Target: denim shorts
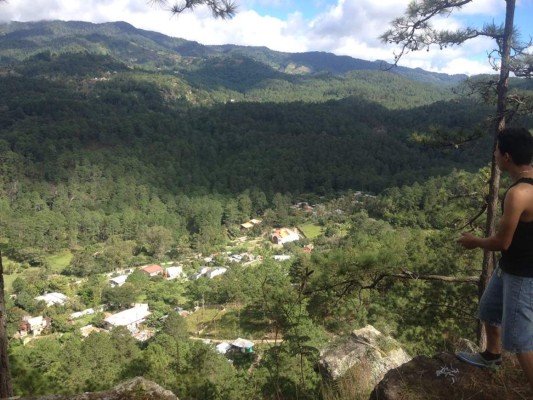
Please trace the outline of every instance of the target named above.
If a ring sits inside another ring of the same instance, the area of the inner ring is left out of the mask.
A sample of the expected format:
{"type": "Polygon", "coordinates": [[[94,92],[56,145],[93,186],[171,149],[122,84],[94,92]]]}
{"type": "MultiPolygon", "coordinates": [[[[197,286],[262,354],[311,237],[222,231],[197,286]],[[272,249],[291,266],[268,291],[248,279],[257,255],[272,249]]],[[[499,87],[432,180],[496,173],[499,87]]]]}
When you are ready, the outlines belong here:
{"type": "Polygon", "coordinates": [[[504,350],[515,353],[524,353],[533,351],[533,277],[522,277],[506,273],[497,266],[480,300],[479,315],[480,320],[489,325],[502,326],[502,343],[504,350]]]}

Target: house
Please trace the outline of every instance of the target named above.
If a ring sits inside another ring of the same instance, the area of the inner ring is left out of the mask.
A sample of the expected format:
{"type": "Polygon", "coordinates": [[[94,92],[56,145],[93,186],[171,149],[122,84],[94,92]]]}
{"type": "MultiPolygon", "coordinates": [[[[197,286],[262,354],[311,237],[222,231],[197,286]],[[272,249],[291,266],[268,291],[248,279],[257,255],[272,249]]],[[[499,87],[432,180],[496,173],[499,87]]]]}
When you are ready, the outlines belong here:
{"type": "Polygon", "coordinates": [[[210,279],[212,279],[217,276],[224,274],[227,272],[227,268],[223,267],[214,267],[207,271],[205,275],[210,279]]]}
{"type": "Polygon", "coordinates": [[[241,230],[248,230],[252,228],[256,225],[260,224],[263,221],[260,219],[251,219],[251,220],[241,224],[241,226],[240,224],[241,230]]]}
{"type": "Polygon", "coordinates": [[[200,268],[199,266],[198,273],[201,275],[205,275],[211,268],[212,267],[205,266],[201,266],[200,268]]]}
{"type": "Polygon", "coordinates": [[[190,278],[190,280],[196,280],[205,275],[211,268],[212,267],[205,266],[201,266],[200,268],[199,266],[197,273],[193,274],[190,278]]]}
{"type": "Polygon", "coordinates": [[[303,249],[305,253],[311,253],[313,250],[314,249],[314,245],[311,243],[310,243],[305,246],[304,247],[303,249]]]}
{"type": "Polygon", "coordinates": [[[237,262],[241,262],[241,261],[243,257],[243,256],[239,254],[235,254],[230,257],[231,262],[232,261],[237,262]]]}
{"type": "Polygon", "coordinates": [[[141,267],[141,271],[147,274],[151,277],[158,275],[163,275],[163,271],[164,272],[161,266],[155,264],[152,264],[148,265],[141,267]]]}
{"type": "Polygon", "coordinates": [[[289,260],[292,257],[289,255],[274,255],[273,257],[275,261],[279,261],[277,262],[289,260]]]}
{"type": "Polygon", "coordinates": [[[253,353],[253,349],[254,343],[248,340],[240,338],[237,339],[231,343],[231,346],[238,349],[239,350],[244,353],[253,353]]]}
{"type": "Polygon", "coordinates": [[[232,348],[231,344],[224,342],[217,344],[216,346],[216,350],[217,352],[222,354],[226,354],[228,350],[232,348]]]}
{"type": "Polygon", "coordinates": [[[246,230],[253,228],[254,224],[250,222],[245,222],[240,225],[241,229],[246,230]]]}
{"type": "Polygon", "coordinates": [[[196,280],[203,276],[207,277],[207,278],[211,279],[219,275],[221,275],[227,272],[227,268],[223,267],[208,267],[204,266],[199,268],[198,272],[191,277],[191,280],[196,280]]]}
{"type": "Polygon", "coordinates": [[[110,279],[109,281],[112,288],[122,286],[126,281],[128,277],[128,275],[121,275],[110,279]]]}
{"type": "MultiPolygon", "coordinates": [[[[84,310],[70,314],[69,318],[72,320],[75,319],[80,318],[86,315],[90,315],[95,314],[96,310],[93,308],[89,308],[84,310]]],[[[98,307],[98,311],[102,311],[103,310],[103,306],[98,307]]]]}
{"type": "Polygon", "coordinates": [[[286,228],[281,228],[274,231],[271,235],[271,241],[275,244],[282,244],[299,240],[300,238],[297,227],[292,229],[286,228]]]}
{"type": "Polygon", "coordinates": [[[134,332],[138,330],[138,325],[142,324],[151,313],[148,309],[148,304],[135,304],[134,307],[112,315],[104,319],[106,329],[111,329],[117,326],[124,326],[128,328],[130,332],[134,332]]]}
{"type": "Polygon", "coordinates": [[[165,269],[165,277],[169,280],[175,279],[181,276],[183,272],[183,267],[181,266],[172,266],[165,269]]]}
{"type": "Polygon", "coordinates": [[[23,322],[21,325],[21,332],[31,333],[35,336],[41,334],[43,330],[50,326],[51,320],[42,316],[33,317],[27,316],[23,318],[23,322]]]}
{"type": "Polygon", "coordinates": [[[47,293],[47,294],[35,297],[35,300],[39,301],[43,301],[46,303],[47,307],[49,307],[53,305],[61,305],[65,304],[68,299],[64,294],[58,292],[55,292],[51,293],[47,293]]]}

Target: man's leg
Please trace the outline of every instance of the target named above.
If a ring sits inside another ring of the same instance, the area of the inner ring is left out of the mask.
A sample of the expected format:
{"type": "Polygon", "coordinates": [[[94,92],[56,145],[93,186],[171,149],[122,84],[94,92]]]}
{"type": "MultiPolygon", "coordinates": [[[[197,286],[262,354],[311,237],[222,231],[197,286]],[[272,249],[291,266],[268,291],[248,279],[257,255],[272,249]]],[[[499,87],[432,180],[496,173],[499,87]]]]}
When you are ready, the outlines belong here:
{"type": "Polygon", "coordinates": [[[493,354],[501,354],[502,350],[501,339],[501,327],[499,326],[484,323],[484,327],[485,329],[487,342],[486,351],[487,351],[493,354]]]}
{"type": "Polygon", "coordinates": [[[483,323],[486,335],[486,349],[481,353],[460,352],[456,353],[457,358],[471,365],[482,367],[491,367],[501,365],[501,353],[502,349],[500,325],[502,321],[503,309],[503,284],[498,267],[493,274],[486,289],[480,301],[479,312],[479,316],[483,323]]]}
{"type": "Polygon", "coordinates": [[[523,353],[517,354],[517,356],[518,360],[527,378],[532,389],[533,389],[533,352],[525,352],[527,353],[523,353]]]}

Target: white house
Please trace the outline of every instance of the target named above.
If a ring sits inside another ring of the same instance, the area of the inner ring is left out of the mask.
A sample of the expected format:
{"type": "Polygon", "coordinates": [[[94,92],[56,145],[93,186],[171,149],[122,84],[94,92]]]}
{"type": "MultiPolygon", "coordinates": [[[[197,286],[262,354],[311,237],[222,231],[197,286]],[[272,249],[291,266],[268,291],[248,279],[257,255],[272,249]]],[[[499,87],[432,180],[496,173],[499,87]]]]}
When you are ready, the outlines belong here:
{"type": "Polygon", "coordinates": [[[212,267],[205,266],[201,266],[200,268],[199,266],[198,273],[201,275],[205,275],[211,268],[212,267]]]}
{"type": "Polygon", "coordinates": [[[181,276],[183,272],[183,267],[181,266],[172,266],[165,269],[165,275],[169,280],[174,279],[175,279],[181,276]]]}
{"type": "Polygon", "coordinates": [[[192,276],[190,280],[196,280],[203,276],[204,276],[210,279],[223,274],[227,272],[227,268],[223,267],[200,267],[197,273],[192,276]]]}
{"type": "Polygon", "coordinates": [[[64,294],[58,292],[55,292],[51,293],[47,293],[47,294],[35,297],[35,300],[39,301],[43,301],[46,303],[47,307],[49,307],[53,305],[61,305],[65,304],[68,299],[64,294]]]}
{"type": "Polygon", "coordinates": [[[278,262],[289,260],[291,257],[291,255],[274,255],[273,257],[275,261],[280,261],[278,262]]]}
{"type": "Polygon", "coordinates": [[[230,344],[234,347],[245,353],[252,353],[253,351],[253,346],[256,344],[248,340],[240,338],[239,338],[234,341],[230,344]]]}
{"type": "Polygon", "coordinates": [[[275,244],[282,244],[299,240],[301,238],[300,237],[297,231],[297,228],[293,228],[292,230],[287,228],[282,228],[275,230],[271,235],[271,241],[275,244]]]}
{"type": "Polygon", "coordinates": [[[112,315],[104,319],[105,325],[107,329],[111,329],[117,326],[124,326],[128,328],[131,332],[135,332],[139,324],[142,324],[150,314],[152,313],[148,311],[148,304],[135,304],[134,307],[112,315]]]}
{"type": "Polygon", "coordinates": [[[227,268],[223,267],[214,267],[207,271],[205,275],[210,279],[212,279],[217,276],[221,275],[227,272],[227,268]]]}
{"type": "Polygon", "coordinates": [[[239,254],[235,254],[230,257],[231,262],[232,261],[237,262],[241,262],[241,261],[243,257],[243,256],[239,254]]]}
{"type": "Polygon", "coordinates": [[[229,343],[223,342],[216,345],[216,351],[222,354],[226,354],[227,352],[231,347],[231,346],[229,343]]]}
{"type": "Polygon", "coordinates": [[[49,325],[50,327],[50,319],[45,318],[42,316],[39,316],[35,317],[26,318],[27,330],[35,335],[40,335],[44,329],[46,329],[49,325]]]}
{"type": "MultiPolygon", "coordinates": [[[[96,312],[93,308],[89,308],[84,310],[70,314],[70,317],[68,318],[72,319],[70,320],[80,318],[86,315],[91,315],[95,313],[96,312]]],[[[101,306],[100,310],[100,312],[102,308],[101,306]]]]}
{"type": "Polygon", "coordinates": [[[122,275],[112,278],[109,280],[111,287],[119,287],[123,285],[126,281],[128,277],[128,275],[122,275]]]}

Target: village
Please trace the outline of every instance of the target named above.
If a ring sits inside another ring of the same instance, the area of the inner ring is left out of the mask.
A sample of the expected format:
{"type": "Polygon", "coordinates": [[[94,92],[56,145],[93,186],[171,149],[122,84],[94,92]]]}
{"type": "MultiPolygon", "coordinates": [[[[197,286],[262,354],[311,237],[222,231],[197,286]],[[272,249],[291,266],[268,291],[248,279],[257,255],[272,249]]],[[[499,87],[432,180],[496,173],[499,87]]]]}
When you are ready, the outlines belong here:
{"type": "MultiPolygon", "coordinates": [[[[193,254],[179,261],[169,261],[158,264],[154,263],[117,270],[98,277],[105,283],[107,291],[119,290],[126,287],[136,280],[149,280],[155,284],[164,283],[171,290],[182,292],[184,286],[202,280],[219,280],[230,270],[236,271],[253,267],[264,261],[266,256],[275,263],[288,263],[294,255],[294,247],[287,249],[287,244],[300,243],[296,248],[298,252],[311,253],[314,246],[306,237],[305,233],[296,227],[283,227],[265,232],[261,227],[263,220],[256,218],[240,224],[241,235],[235,239],[225,252],[219,252],[204,256],[200,254],[193,254]]],[[[62,335],[65,329],[84,338],[95,332],[108,332],[118,327],[125,327],[133,338],[141,342],[147,341],[159,331],[169,313],[162,314],[161,305],[152,307],[149,300],[136,302],[144,297],[141,292],[134,303],[122,304],[118,307],[104,302],[92,307],[81,309],[78,295],[70,296],[61,292],[48,292],[32,298],[44,311],[38,315],[23,315],[19,323],[18,329],[13,337],[20,340],[25,345],[31,341],[51,335],[62,335]],[[63,325],[49,315],[56,315],[65,321],[63,325]]],[[[171,310],[187,320],[192,316],[207,314],[211,321],[202,318],[193,328],[189,323],[190,338],[204,341],[221,354],[236,352],[248,354],[252,353],[255,345],[254,338],[237,337],[232,339],[213,337],[206,327],[226,309],[224,305],[205,304],[205,300],[202,294],[202,301],[196,301],[193,305],[185,303],[176,304],[175,298],[162,309],[171,310]],[[214,318],[208,311],[214,311],[214,318]]],[[[315,209],[306,203],[293,205],[293,209],[310,215],[315,209]]],[[[69,291],[76,293],[75,287],[84,285],[85,278],[69,283],[74,289],[69,291]]],[[[16,299],[17,294],[11,294],[12,298],[16,299]]],[[[266,337],[260,339],[265,342],[266,337]]]]}

